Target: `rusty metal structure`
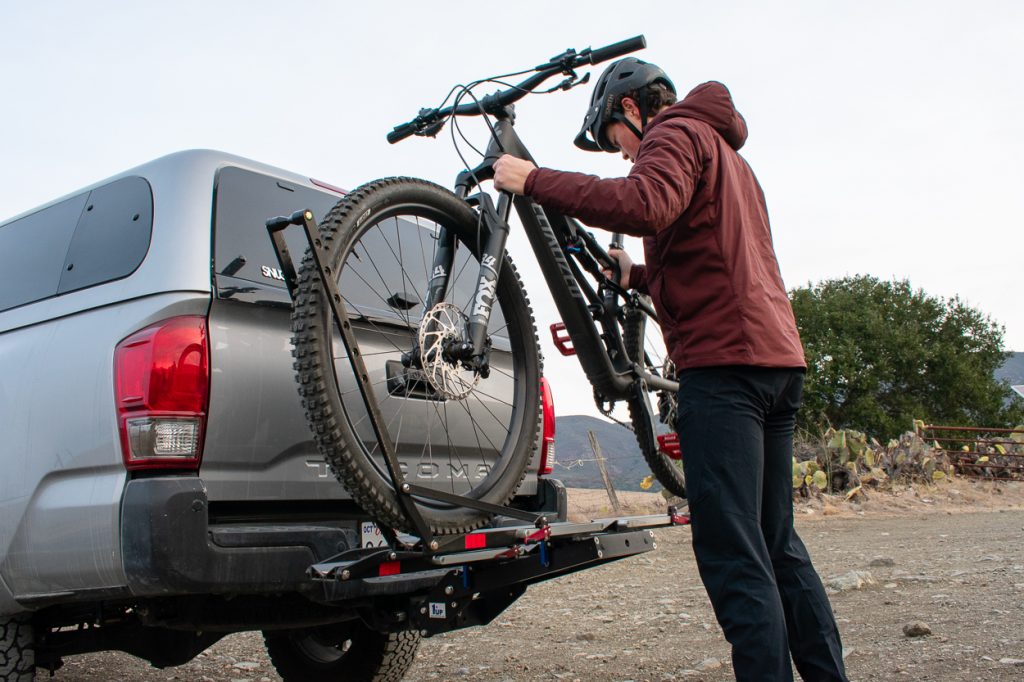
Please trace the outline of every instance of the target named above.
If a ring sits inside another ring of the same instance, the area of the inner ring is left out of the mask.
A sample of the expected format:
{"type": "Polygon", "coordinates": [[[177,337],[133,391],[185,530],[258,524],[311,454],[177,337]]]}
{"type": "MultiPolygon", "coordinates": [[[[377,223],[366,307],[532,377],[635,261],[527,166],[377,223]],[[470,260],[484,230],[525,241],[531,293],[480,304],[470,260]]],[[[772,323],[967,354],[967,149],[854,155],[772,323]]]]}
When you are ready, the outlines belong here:
{"type": "Polygon", "coordinates": [[[1024,428],[1009,429],[1005,428],[936,425],[918,426],[918,434],[927,442],[934,442],[940,448],[947,452],[958,473],[962,475],[977,478],[1024,481],[1024,428]]]}

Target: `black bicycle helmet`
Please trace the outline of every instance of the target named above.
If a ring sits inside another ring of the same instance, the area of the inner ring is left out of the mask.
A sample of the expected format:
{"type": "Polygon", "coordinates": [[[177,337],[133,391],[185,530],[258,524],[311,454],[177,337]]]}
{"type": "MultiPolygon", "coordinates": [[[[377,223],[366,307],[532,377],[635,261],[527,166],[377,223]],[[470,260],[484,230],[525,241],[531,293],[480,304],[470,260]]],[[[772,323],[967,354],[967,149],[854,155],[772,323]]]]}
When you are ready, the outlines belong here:
{"type": "Polygon", "coordinates": [[[613,121],[620,121],[627,125],[639,138],[643,133],[630,123],[621,112],[613,111],[614,106],[622,96],[632,91],[639,91],[638,96],[642,127],[646,125],[648,118],[647,103],[644,91],[649,86],[660,81],[675,94],[675,87],[663,70],[657,66],[632,57],[627,57],[613,63],[604,71],[595,84],[589,108],[580,131],[574,141],[576,146],[587,151],[603,151],[615,153],[619,151],[606,137],[605,130],[608,124],[613,121]]]}

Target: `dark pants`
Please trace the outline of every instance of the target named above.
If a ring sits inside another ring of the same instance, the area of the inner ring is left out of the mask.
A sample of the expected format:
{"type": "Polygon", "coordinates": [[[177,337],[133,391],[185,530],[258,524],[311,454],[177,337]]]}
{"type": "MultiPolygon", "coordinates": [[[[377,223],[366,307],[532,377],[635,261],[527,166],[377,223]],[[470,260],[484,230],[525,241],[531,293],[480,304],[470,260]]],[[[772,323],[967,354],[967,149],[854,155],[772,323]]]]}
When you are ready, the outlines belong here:
{"type": "Polygon", "coordinates": [[[793,527],[792,484],[793,431],[805,376],[801,370],[747,367],[718,367],[684,370],[680,376],[678,431],[683,459],[692,525],[693,545],[699,571],[724,634],[731,645],[736,680],[792,681],[790,656],[805,681],[846,680],[839,634],[826,593],[804,546],[793,527]]]}

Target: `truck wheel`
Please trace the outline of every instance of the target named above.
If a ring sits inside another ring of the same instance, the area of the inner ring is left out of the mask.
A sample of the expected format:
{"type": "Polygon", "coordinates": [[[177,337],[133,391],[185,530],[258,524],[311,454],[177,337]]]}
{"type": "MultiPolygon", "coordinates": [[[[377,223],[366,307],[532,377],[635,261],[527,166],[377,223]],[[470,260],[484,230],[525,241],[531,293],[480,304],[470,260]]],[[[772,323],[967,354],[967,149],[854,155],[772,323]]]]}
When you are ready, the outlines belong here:
{"type": "Polygon", "coordinates": [[[15,682],[29,682],[35,678],[34,633],[29,617],[25,616],[16,616],[12,618],[0,618],[0,680],[15,682]]]}
{"type": "Polygon", "coordinates": [[[369,629],[360,621],[351,621],[340,625],[290,632],[264,632],[265,645],[271,661],[284,682],[396,682],[402,679],[412,664],[420,642],[420,635],[415,630],[395,633],[381,633],[369,629]]]}

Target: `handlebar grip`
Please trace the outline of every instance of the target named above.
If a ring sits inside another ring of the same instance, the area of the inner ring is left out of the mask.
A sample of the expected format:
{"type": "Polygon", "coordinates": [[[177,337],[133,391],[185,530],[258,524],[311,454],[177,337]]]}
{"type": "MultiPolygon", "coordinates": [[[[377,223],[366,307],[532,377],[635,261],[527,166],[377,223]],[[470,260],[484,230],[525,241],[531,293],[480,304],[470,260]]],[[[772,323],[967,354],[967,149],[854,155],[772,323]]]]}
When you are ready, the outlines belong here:
{"type": "Polygon", "coordinates": [[[387,134],[387,140],[390,144],[394,144],[416,133],[417,129],[416,125],[412,123],[404,123],[394,128],[391,132],[387,134]]]}
{"type": "Polygon", "coordinates": [[[640,35],[600,48],[591,51],[590,60],[590,64],[595,64],[646,48],[646,40],[643,35],[640,35]]]}

